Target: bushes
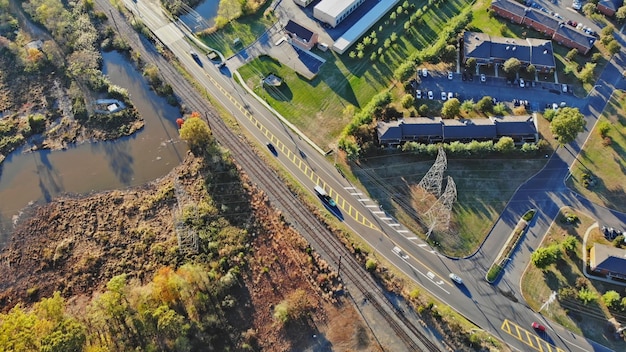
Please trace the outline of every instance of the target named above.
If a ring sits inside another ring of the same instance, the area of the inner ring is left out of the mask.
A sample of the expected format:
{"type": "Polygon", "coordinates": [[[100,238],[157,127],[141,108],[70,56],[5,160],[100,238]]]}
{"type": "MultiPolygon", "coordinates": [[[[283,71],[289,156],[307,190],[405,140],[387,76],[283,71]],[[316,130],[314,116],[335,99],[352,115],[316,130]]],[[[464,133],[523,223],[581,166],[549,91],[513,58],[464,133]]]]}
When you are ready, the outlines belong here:
{"type": "Polygon", "coordinates": [[[550,265],[555,263],[559,259],[561,258],[562,253],[560,245],[557,242],[547,247],[541,247],[534,251],[531,256],[531,260],[536,267],[543,270],[550,265]]]}
{"type": "MultiPolygon", "coordinates": [[[[424,144],[416,142],[408,142],[402,145],[402,151],[420,155],[435,156],[440,146],[448,155],[457,156],[484,156],[493,153],[512,153],[515,149],[513,141],[510,137],[502,137],[496,145],[491,141],[486,141],[480,142],[475,140],[468,143],[455,142],[439,144],[424,144]],[[501,143],[497,149],[495,146],[501,143]]],[[[529,153],[539,151],[539,144],[525,143],[519,150],[524,153],[529,153]]]]}

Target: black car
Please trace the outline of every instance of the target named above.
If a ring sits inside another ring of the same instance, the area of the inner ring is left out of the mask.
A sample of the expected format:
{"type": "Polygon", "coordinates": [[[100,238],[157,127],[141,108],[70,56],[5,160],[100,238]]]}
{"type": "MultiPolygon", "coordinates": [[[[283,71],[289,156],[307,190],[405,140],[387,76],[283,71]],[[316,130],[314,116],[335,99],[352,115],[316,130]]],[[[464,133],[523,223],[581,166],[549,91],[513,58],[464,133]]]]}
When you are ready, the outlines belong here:
{"type": "Polygon", "coordinates": [[[276,149],[273,145],[272,143],[267,143],[267,147],[273,155],[277,156],[278,154],[277,150],[276,149]]]}

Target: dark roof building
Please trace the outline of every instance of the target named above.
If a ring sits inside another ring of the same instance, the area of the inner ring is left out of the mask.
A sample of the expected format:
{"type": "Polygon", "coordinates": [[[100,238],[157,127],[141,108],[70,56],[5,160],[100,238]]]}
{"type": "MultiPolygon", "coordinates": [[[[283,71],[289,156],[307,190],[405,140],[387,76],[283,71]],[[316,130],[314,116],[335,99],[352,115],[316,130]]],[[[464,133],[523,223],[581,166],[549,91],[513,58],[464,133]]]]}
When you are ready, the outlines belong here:
{"type": "Polygon", "coordinates": [[[291,42],[306,50],[310,50],[318,41],[318,34],[310,30],[291,20],[290,19],[284,29],[291,39],[291,42]]]}
{"type": "Polygon", "coordinates": [[[596,242],[590,251],[590,260],[589,264],[591,270],[597,273],[613,277],[617,277],[622,279],[626,279],[626,250],[619,248],[598,244],[596,242]]]}
{"type": "MultiPolygon", "coordinates": [[[[554,40],[565,46],[578,49],[581,54],[587,54],[591,49],[596,38],[576,29],[565,26],[565,24],[557,18],[534,8],[525,6],[513,0],[492,0],[491,9],[500,16],[510,20],[515,23],[528,26],[536,30],[549,36],[554,40]],[[575,32],[575,35],[569,32],[575,32]]],[[[622,0],[613,0],[616,1],[624,1],[622,0]]]]}
{"type": "Polygon", "coordinates": [[[533,64],[537,71],[548,71],[556,67],[551,41],[532,38],[523,39],[515,38],[493,37],[484,33],[472,32],[464,32],[463,48],[465,59],[471,58],[475,58],[478,64],[489,64],[496,63],[501,64],[510,58],[515,57],[525,66],[533,64]]]}
{"type": "Polygon", "coordinates": [[[623,0],[601,0],[597,3],[597,7],[598,11],[604,14],[609,17],[614,15],[617,10],[623,5],[623,0]]]}
{"type": "Polygon", "coordinates": [[[504,136],[508,136],[514,139],[517,143],[534,142],[538,140],[538,130],[535,118],[531,116],[506,116],[478,119],[463,119],[459,120],[435,118],[409,118],[388,122],[379,121],[377,125],[377,135],[381,145],[396,145],[413,141],[426,144],[432,143],[457,141],[468,142],[473,140],[482,141],[495,141],[504,136]]]}

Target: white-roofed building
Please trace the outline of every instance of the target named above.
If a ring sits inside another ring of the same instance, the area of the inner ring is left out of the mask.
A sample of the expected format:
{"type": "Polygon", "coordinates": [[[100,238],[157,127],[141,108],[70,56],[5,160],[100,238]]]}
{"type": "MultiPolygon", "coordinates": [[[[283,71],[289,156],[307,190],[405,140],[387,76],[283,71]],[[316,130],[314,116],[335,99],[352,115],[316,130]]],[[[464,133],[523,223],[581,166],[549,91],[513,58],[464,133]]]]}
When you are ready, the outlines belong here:
{"type": "Polygon", "coordinates": [[[364,0],[323,0],[314,7],[314,17],[319,20],[328,24],[334,28],[343,20],[349,16],[354,10],[364,2],[364,0]]]}
{"type": "Polygon", "coordinates": [[[315,0],[293,0],[296,4],[302,7],[306,7],[315,0]]]}

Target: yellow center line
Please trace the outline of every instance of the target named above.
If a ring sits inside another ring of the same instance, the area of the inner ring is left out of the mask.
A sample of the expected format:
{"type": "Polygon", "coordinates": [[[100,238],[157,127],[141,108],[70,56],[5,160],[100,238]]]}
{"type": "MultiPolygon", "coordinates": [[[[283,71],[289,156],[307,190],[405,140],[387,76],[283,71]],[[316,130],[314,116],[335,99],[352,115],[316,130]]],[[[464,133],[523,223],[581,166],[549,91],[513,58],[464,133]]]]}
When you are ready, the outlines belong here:
{"type": "Polygon", "coordinates": [[[205,73],[211,83],[223,93],[247,119],[253,123],[280,151],[284,153],[289,161],[307,177],[316,184],[328,191],[329,197],[335,195],[335,200],[338,206],[357,222],[367,227],[380,231],[379,227],[370,221],[356,210],[347,200],[342,197],[309,168],[307,164],[299,157],[294,153],[262,124],[243,106],[216,81],[212,77],[205,73]]]}
{"type": "Polygon", "coordinates": [[[537,335],[506,319],[505,319],[502,324],[500,329],[516,339],[532,348],[533,350],[541,352],[547,351],[552,352],[566,352],[562,349],[557,347],[542,339],[537,335]]]}

